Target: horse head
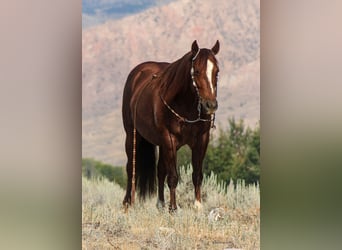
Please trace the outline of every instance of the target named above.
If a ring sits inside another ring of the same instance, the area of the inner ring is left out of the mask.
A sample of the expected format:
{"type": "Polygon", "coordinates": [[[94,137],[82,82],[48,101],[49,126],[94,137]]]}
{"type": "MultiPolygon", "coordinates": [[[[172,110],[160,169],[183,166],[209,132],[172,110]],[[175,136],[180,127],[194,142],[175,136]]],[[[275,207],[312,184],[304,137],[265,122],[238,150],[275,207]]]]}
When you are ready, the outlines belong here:
{"type": "Polygon", "coordinates": [[[217,98],[217,86],[219,69],[217,60],[216,60],[215,56],[219,51],[220,46],[218,39],[214,46],[210,49],[203,48],[199,48],[196,40],[192,43],[191,52],[191,75],[192,81],[194,88],[197,93],[201,107],[204,113],[209,115],[214,114],[218,107],[217,98]]]}

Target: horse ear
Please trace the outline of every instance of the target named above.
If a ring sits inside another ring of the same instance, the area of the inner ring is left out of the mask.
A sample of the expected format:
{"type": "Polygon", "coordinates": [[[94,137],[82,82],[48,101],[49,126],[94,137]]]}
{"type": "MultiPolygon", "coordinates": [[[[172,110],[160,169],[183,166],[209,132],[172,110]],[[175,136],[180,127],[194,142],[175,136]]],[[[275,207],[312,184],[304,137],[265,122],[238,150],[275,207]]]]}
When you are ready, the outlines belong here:
{"type": "Polygon", "coordinates": [[[199,49],[197,42],[197,40],[194,40],[194,43],[193,41],[191,49],[192,55],[194,57],[196,55],[199,49]]]}
{"type": "Polygon", "coordinates": [[[213,48],[211,49],[215,56],[219,51],[220,47],[219,41],[217,40],[213,48]]]}

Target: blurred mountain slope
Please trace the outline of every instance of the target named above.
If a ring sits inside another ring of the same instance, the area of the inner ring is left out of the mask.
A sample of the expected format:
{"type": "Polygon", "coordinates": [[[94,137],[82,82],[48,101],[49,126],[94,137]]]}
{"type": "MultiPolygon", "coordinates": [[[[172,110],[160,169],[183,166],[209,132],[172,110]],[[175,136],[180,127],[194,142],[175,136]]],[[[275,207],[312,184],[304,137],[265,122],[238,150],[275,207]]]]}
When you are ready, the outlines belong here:
{"type": "Polygon", "coordinates": [[[193,40],[197,39],[200,47],[211,48],[217,39],[221,42],[221,48],[217,58],[220,64],[220,79],[218,93],[219,108],[217,114],[217,125],[226,126],[228,117],[243,118],[249,126],[254,126],[260,119],[260,29],[259,23],[260,15],[259,1],[253,0],[214,1],[184,0],[178,0],[170,3],[149,8],[145,11],[116,20],[110,20],[103,24],[85,29],[82,36],[82,76],[83,80],[82,99],[83,118],[82,125],[82,138],[83,157],[92,157],[105,162],[116,165],[125,165],[124,142],[124,134],[121,118],[121,112],[122,92],[127,75],[134,66],[144,61],[174,61],[189,51],[193,40]]]}

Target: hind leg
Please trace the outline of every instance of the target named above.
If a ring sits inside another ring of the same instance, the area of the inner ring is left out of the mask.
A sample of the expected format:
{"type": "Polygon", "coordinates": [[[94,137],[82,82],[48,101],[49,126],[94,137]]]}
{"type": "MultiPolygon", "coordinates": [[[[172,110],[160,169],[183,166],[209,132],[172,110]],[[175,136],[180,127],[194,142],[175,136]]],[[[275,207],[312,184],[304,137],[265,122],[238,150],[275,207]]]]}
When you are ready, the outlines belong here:
{"type": "MultiPolygon", "coordinates": [[[[166,176],[166,167],[160,157],[159,159],[158,164],[158,193],[157,208],[160,209],[164,208],[165,206],[164,191],[164,187],[166,176]]],[[[159,155],[162,155],[161,151],[163,150],[161,149],[160,148],[159,155]]]]}
{"type": "Polygon", "coordinates": [[[125,149],[127,157],[126,171],[127,173],[127,182],[126,193],[123,201],[123,205],[127,208],[128,206],[133,204],[135,199],[135,192],[132,194],[132,190],[133,190],[135,191],[136,187],[136,168],[134,173],[133,171],[133,158],[136,162],[136,157],[133,152],[136,150],[137,146],[141,139],[140,135],[137,132],[135,135],[132,128],[132,131],[128,130],[126,132],[126,136],[125,149]],[[135,141],[135,146],[134,143],[134,139],[135,141]],[[133,189],[133,185],[134,185],[134,189],[133,189]],[[134,197],[131,196],[134,195],[134,197]]]}
{"type": "Polygon", "coordinates": [[[123,201],[123,205],[127,208],[131,203],[132,182],[133,171],[132,170],[133,149],[133,138],[132,133],[128,133],[127,131],[125,146],[125,149],[127,157],[126,171],[127,175],[127,180],[126,193],[123,201]]]}

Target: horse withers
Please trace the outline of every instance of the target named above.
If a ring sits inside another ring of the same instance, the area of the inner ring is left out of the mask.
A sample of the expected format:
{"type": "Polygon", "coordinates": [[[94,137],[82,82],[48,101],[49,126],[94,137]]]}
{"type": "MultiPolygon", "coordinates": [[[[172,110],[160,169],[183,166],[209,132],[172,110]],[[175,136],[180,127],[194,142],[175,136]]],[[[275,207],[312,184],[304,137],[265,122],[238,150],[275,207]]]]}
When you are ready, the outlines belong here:
{"type": "Polygon", "coordinates": [[[195,206],[201,207],[201,187],[203,176],[202,165],[209,140],[210,129],[214,126],[215,113],[218,107],[217,98],[217,85],[219,69],[215,56],[219,51],[219,41],[210,49],[198,47],[196,39],[192,44],[191,51],[173,63],[148,61],[138,65],[129,74],[124,88],[122,109],[123,123],[126,134],[125,148],[127,156],[127,188],[123,203],[126,208],[134,203],[136,186],[139,196],[143,201],[148,193],[150,195],[156,192],[156,187],[158,183],[158,207],[165,207],[164,190],[165,179],[170,191],[170,201],[169,210],[174,212],[177,208],[176,201],[176,187],[178,182],[177,161],[177,150],[184,145],[188,145],[192,151],[192,161],[193,171],[192,176],[195,192],[195,206]],[[156,149],[159,145],[159,155],[157,164],[156,149]]]}

